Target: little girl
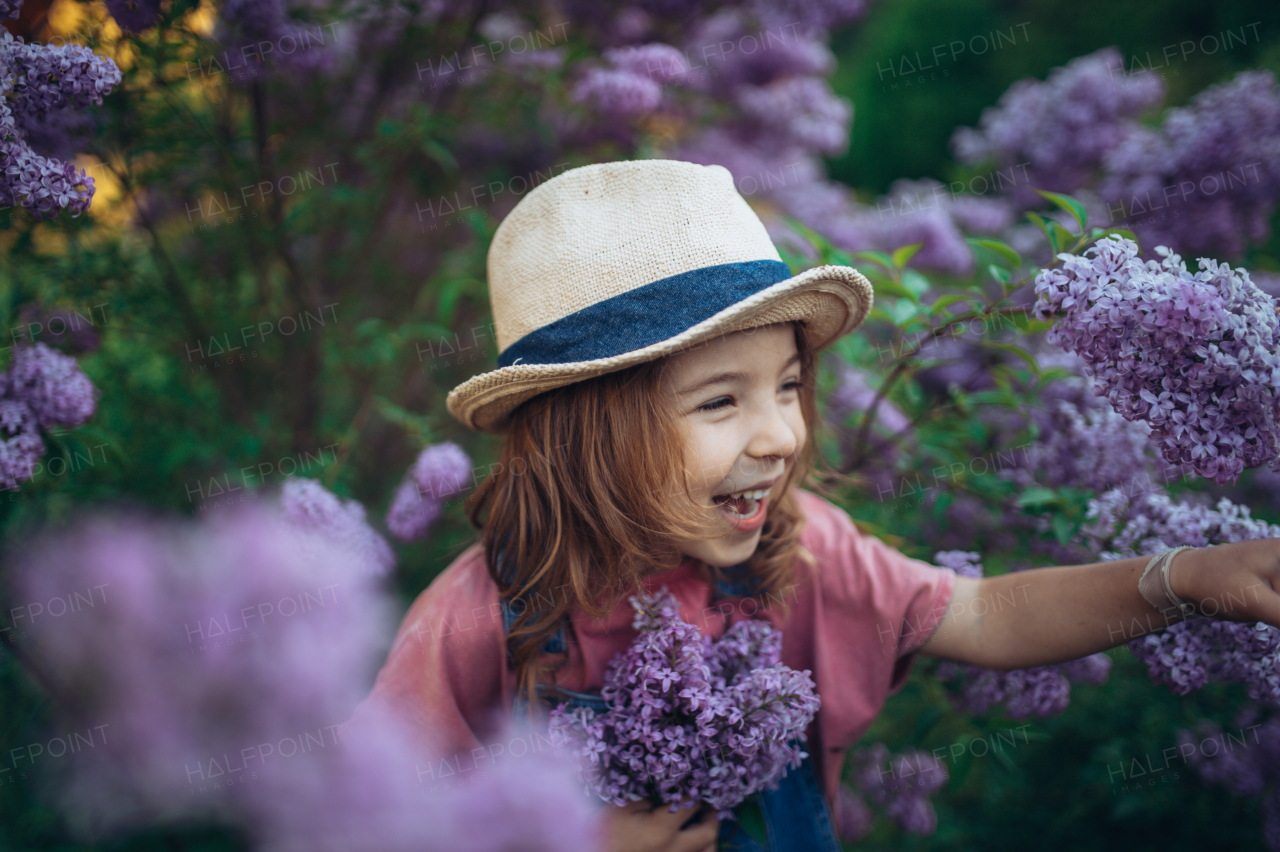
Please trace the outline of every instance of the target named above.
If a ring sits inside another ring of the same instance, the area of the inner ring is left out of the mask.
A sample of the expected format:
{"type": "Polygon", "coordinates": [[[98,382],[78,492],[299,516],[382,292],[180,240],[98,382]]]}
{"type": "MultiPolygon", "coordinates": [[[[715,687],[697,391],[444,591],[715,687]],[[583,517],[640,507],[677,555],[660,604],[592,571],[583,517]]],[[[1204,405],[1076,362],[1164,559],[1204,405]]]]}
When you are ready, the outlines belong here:
{"type": "MultiPolygon", "coordinates": [[[[771,849],[839,850],[831,817],[845,752],[860,740],[889,695],[904,683],[917,651],[997,669],[1022,668],[1080,658],[1197,613],[1196,603],[1252,589],[1232,618],[1280,623],[1280,540],[1262,540],[1089,565],[1050,568],[976,580],[904,555],[857,529],[844,511],[799,487],[808,471],[816,419],[814,375],[816,352],[865,320],[873,295],[866,278],[848,267],[824,266],[793,276],[723,167],[655,160],[600,164],[567,171],[530,192],[500,224],[487,257],[500,368],[475,377],[449,394],[448,410],[469,427],[504,434],[500,461],[470,499],[470,515],[481,536],[422,593],[406,615],[390,655],[357,719],[375,709],[400,712],[443,759],[424,780],[461,781],[516,746],[496,739],[514,713],[538,719],[559,702],[599,708],[605,666],[635,638],[627,596],[665,586],[677,597],[682,618],[715,638],[740,619],[766,619],[783,634],[782,662],[813,673],[822,707],[807,733],[807,760],[761,801],[771,849]]],[[[638,803],[608,810],[609,849],[696,852],[716,848],[717,837],[740,849],[761,848],[731,821],[638,803]]]]}

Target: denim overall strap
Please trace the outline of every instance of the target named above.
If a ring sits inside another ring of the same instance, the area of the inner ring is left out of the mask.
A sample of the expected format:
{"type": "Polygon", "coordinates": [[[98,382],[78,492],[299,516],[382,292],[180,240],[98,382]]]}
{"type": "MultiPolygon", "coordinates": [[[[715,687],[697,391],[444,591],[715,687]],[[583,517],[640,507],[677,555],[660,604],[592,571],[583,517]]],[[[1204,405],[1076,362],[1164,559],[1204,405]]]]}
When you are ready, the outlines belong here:
{"type": "MultiPolygon", "coordinates": [[[[722,821],[719,839],[721,848],[757,852],[840,852],[841,846],[837,838],[830,809],[817,778],[812,757],[806,756],[800,766],[790,770],[780,781],[778,789],[761,793],[760,803],[767,829],[768,845],[763,847],[742,829],[738,821],[722,821]]],[[[723,570],[724,577],[715,583],[715,597],[751,597],[759,591],[748,575],[746,562],[723,570]]]]}
{"type": "Polygon", "coordinates": [[[722,820],[718,840],[720,849],[738,852],[841,852],[830,810],[817,779],[812,757],[806,757],[799,767],[788,771],[781,780],[778,789],[760,793],[760,803],[766,824],[768,843],[763,847],[742,829],[737,820],[722,820]]]}

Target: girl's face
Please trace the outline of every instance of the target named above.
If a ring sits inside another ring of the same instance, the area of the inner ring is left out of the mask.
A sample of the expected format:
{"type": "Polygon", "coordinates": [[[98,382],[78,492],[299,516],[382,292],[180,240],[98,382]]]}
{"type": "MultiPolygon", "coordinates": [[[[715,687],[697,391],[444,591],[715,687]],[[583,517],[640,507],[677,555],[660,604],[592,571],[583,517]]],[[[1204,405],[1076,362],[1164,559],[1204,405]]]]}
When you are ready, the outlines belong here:
{"type": "Polygon", "coordinates": [[[806,433],[799,392],[802,375],[792,324],[783,323],[738,332],[717,338],[696,349],[670,356],[663,379],[686,433],[684,463],[691,494],[708,518],[722,525],[726,533],[719,538],[679,540],[680,552],[721,568],[745,562],[755,552],[767,514],[804,445],[806,433]]]}

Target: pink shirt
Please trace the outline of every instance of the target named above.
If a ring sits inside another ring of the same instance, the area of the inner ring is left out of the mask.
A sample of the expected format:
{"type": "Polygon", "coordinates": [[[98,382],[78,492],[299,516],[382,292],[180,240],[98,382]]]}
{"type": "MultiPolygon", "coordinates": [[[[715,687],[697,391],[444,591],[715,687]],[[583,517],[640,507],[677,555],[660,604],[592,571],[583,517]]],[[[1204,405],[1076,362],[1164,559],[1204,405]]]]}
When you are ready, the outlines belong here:
{"type": "MultiPolygon", "coordinates": [[[[782,662],[793,668],[811,671],[823,705],[808,733],[808,747],[833,808],[846,750],[859,741],[889,696],[905,683],[916,650],[928,640],[949,604],[956,573],[906,556],[872,536],[860,533],[844,511],[815,495],[800,490],[798,500],[808,519],[800,540],[816,559],[816,571],[798,561],[795,584],[760,606],[754,599],[734,598],[712,602],[713,585],[699,577],[692,559],[670,571],[648,575],[645,585],[652,590],[666,585],[681,604],[681,617],[717,638],[734,622],[753,617],[766,619],[783,632],[782,662]],[[784,621],[776,602],[783,597],[791,607],[784,621]]],[[[357,708],[352,723],[377,710],[397,711],[436,753],[457,755],[439,766],[441,776],[480,767],[510,715],[516,682],[515,673],[505,665],[504,631],[497,587],[488,574],[482,550],[477,544],[462,553],[417,599],[404,618],[389,655],[368,698],[357,708]]],[[[577,609],[571,614],[578,642],[570,641],[569,656],[557,679],[560,686],[581,692],[599,689],[607,662],[634,639],[631,605],[624,600],[606,618],[594,619],[577,609]]]]}

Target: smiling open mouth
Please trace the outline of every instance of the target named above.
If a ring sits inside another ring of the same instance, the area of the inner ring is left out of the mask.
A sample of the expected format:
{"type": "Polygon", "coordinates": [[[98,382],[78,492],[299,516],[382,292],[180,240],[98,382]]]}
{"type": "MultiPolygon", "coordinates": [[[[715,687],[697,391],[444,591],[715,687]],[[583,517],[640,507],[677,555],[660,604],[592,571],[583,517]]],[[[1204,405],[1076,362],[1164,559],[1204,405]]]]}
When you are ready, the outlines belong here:
{"type": "Polygon", "coordinates": [[[724,515],[735,522],[739,529],[753,529],[763,522],[769,490],[768,488],[714,495],[712,499],[724,515]]]}

